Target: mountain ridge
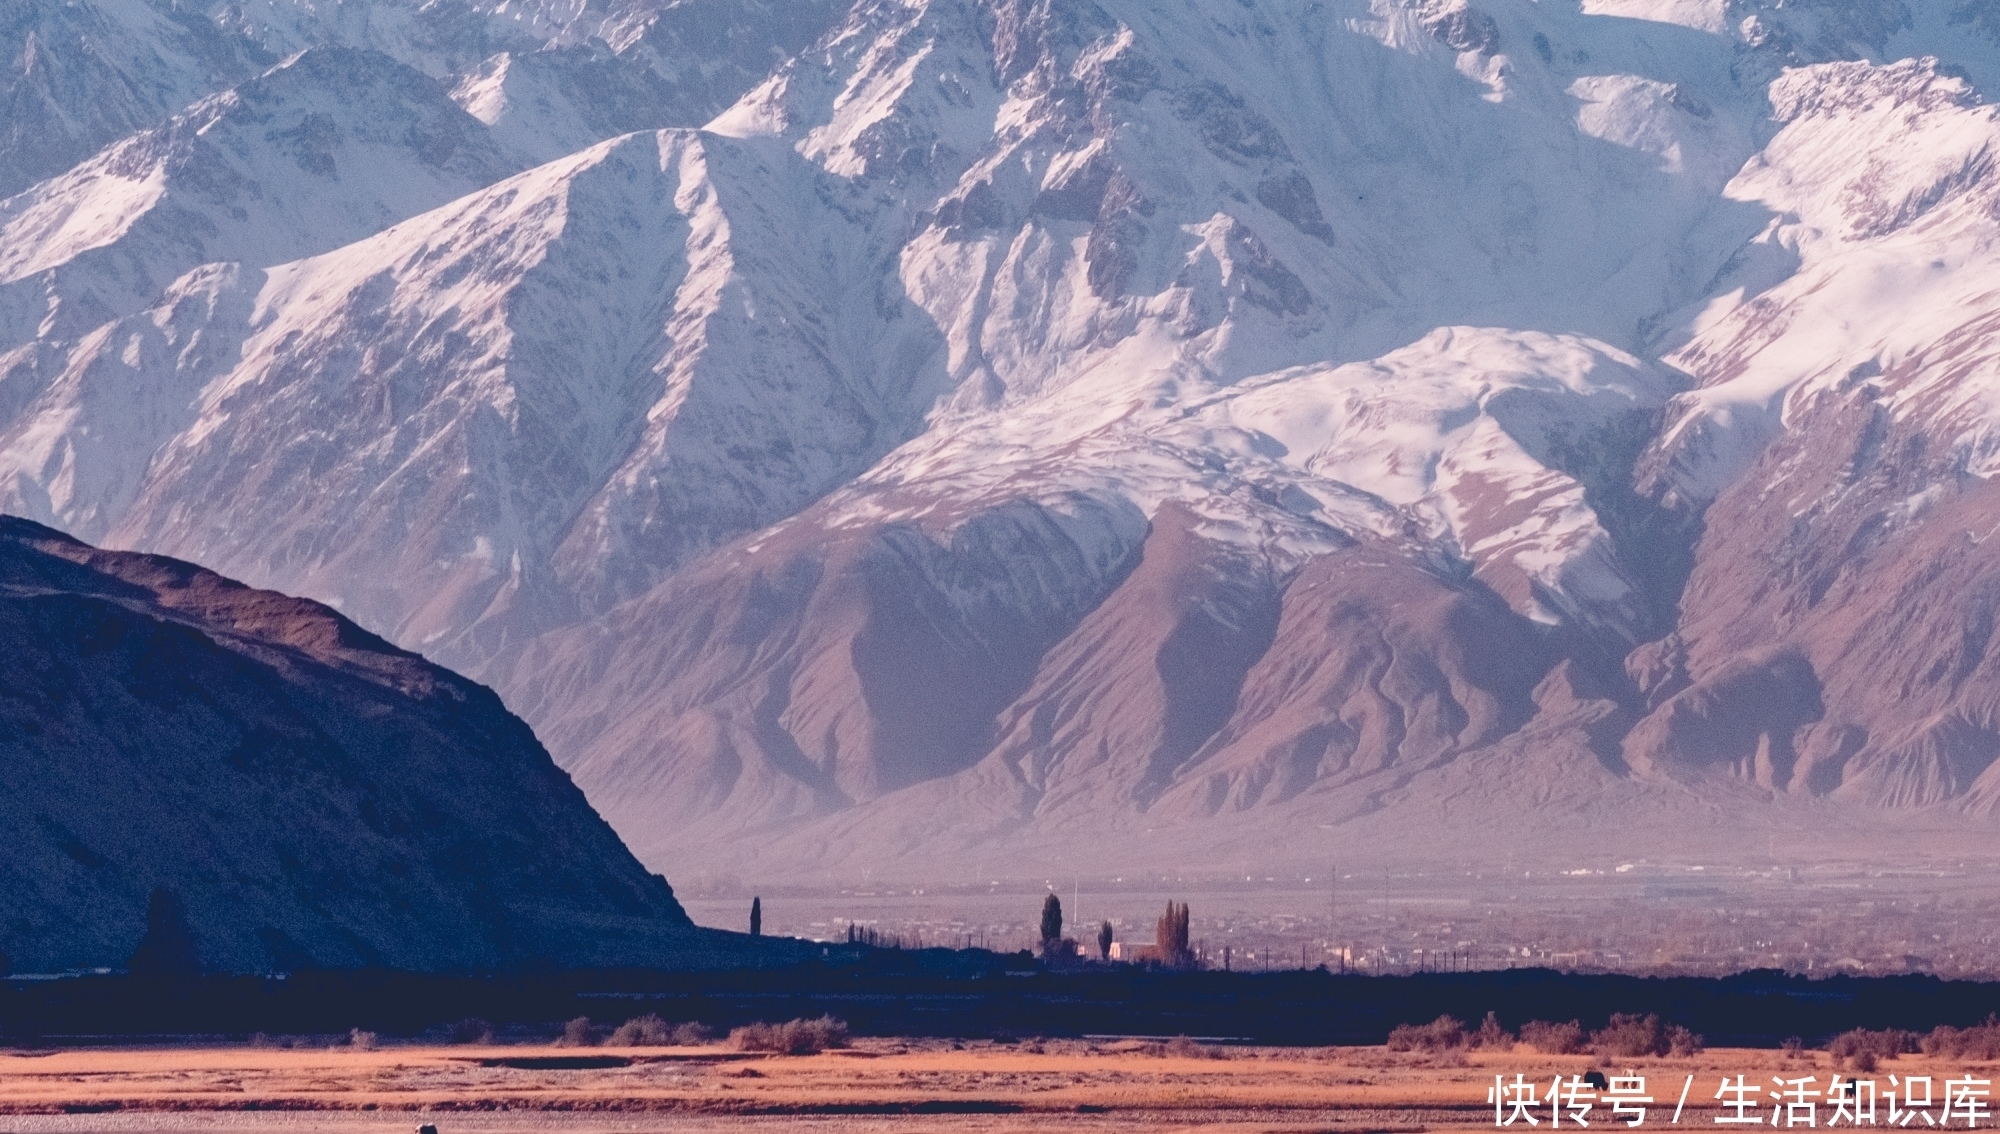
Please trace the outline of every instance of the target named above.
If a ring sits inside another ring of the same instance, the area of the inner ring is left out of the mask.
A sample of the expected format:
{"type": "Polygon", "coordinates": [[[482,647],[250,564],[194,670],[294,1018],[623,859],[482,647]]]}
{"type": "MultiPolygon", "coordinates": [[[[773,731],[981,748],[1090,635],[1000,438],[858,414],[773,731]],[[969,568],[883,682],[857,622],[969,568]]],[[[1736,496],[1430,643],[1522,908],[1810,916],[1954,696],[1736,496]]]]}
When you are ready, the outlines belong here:
{"type": "MultiPolygon", "coordinates": [[[[429,209],[386,207],[374,232],[281,262],[174,263],[177,279],[93,327],[17,317],[0,368],[0,501],[38,519],[311,596],[499,687],[646,862],[709,869],[851,839],[829,861],[904,863],[1010,845],[1087,848],[1093,836],[1224,846],[1267,822],[1385,846],[1499,833],[1533,800],[1599,830],[1622,808],[1662,847],[1761,822],[1984,823],[2000,772],[1987,576],[1977,540],[1992,452],[1994,114],[1981,85],[2000,80],[2000,44],[1953,3],[1382,1],[1058,5],[1010,0],[758,5],[719,23],[714,4],[411,15],[395,3],[353,8],[371,31],[345,32],[272,1],[260,42],[316,44],[291,60],[367,59],[484,158],[465,192],[429,209]],[[700,38],[721,77],[702,87],[673,53],[700,38]],[[699,105],[713,116],[655,131],[621,127],[699,105]]],[[[37,236],[21,292],[104,273],[37,236]]],[[[0,218],[104,186],[82,173],[0,202],[0,218]]],[[[141,224],[136,192],[100,220],[141,224]]],[[[313,202],[333,192],[271,160],[313,202]]]]}

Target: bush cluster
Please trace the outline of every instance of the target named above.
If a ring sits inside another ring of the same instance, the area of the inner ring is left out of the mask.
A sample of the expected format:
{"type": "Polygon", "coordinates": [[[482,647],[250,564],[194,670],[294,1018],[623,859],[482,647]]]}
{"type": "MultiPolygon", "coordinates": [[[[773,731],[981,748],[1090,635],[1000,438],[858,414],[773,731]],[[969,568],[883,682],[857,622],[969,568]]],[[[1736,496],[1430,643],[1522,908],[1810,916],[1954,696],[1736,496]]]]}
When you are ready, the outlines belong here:
{"type": "Polygon", "coordinates": [[[675,1026],[669,1037],[669,1046],[700,1046],[713,1042],[716,1034],[714,1030],[698,1022],[685,1022],[675,1026]]]}
{"type": "Polygon", "coordinates": [[[671,1032],[665,1021],[656,1014],[647,1014],[629,1019],[617,1027],[606,1041],[608,1046],[625,1047],[652,1046],[665,1046],[670,1042],[671,1032]]]}
{"type": "Polygon", "coordinates": [[[1941,1025],[1917,1042],[1921,1052],[1926,1055],[1961,1060],[1993,1061],[2000,1058],[2000,1017],[1990,1015],[1984,1023],[1964,1029],[1941,1025]]]}
{"type": "Polygon", "coordinates": [[[1160,1044],[1150,1044],[1143,1048],[1144,1053],[1165,1058],[1222,1059],[1229,1058],[1228,1053],[1220,1048],[1200,1043],[1183,1034],[1160,1044]]]}
{"type": "Polygon", "coordinates": [[[613,1031],[607,1042],[607,1046],[622,1047],[661,1046],[697,1046],[713,1040],[713,1032],[701,1024],[692,1022],[670,1025],[656,1014],[646,1014],[626,1021],[613,1031]]]}
{"type": "Polygon", "coordinates": [[[1678,1057],[1685,1057],[1700,1054],[1706,1049],[1704,1037],[1679,1024],[1668,1027],[1667,1034],[1669,1045],[1669,1054],[1678,1057]]]}
{"type": "Polygon", "coordinates": [[[797,1019],[780,1024],[757,1023],[734,1029],[729,1036],[730,1043],[739,1051],[800,1055],[817,1053],[832,1048],[842,1048],[848,1045],[849,1035],[847,1022],[828,1016],[815,1019],[797,1019]]]}
{"type": "Polygon", "coordinates": [[[1578,1021],[1563,1023],[1536,1020],[1528,1022],[1521,1027],[1519,1035],[1520,1041],[1532,1047],[1539,1053],[1552,1055],[1573,1054],[1582,1051],[1586,1034],[1578,1021]]]}
{"type": "MultiPolygon", "coordinates": [[[[1641,1056],[1692,1056],[1704,1050],[1704,1038],[1679,1024],[1664,1024],[1656,1014],[1613,1014],[1605,1027],[1588,1033],[1576,1019],[1565,1023],[1531,1020],[1520,1027],[1518,1040],[1545,1055],[1565,1055],[1591,1051],[1608,1058],[1633,1058],[1641,1056]]],[[[1496,1014],[1489,1011],[1476,1030],[1446,1014],[1425,1025],[1401,1024],[1392,1030],[1386,1043],[1389,1050],[1399,1052],[1420,1051],[1434,1055],[1459,1050],[1512,1050],[1518,1038],[1504,1028],[1496,1014]]],[[[1992,1042],[2000,1047],[2000,1018],[1992,1021],[1992,1042]]]]}
{"type": "Polygon", "coordinates": [[[1391,1051],[1421,1051],[1433,1054],[1459,1049],[1511,1050],[1516,1038],[1504,1029],[1495,1013],[1489,1011],[1475,1031],[1461,1021],[1449,1015],[1444,1015],[1425,1025],[1402,1024],[1391,1031],[1387,1043],[1391,1051]]]}
{"type": "Polygon", "coordinates": [[[1515,1036],[1504,1029],[1495,1012],[1489,1011],[1485,1016],[1478,1030],[1471,1035],[1470,1046],[1477,1049],[1508,1051],[1514,1047],[1516,1041],[1515,1036]]]}
{"type": "Polygon", "coordinates": [[[1681,1025],[1663,1025],[1656,1014],[1612,1014],[1606,1027],[1591,1034],[1589,1047],[1601,1056],[1627,1058],[1670,1055],[1685,1056],[1701,1053],[1704,1039],[1681,1025]]]}
{"type": "MultiPolygon", "coordinates": [[[[1460,1049],[1506,1051],[1516,1046],[1516,1036],[1505,1029],[1495,1013],[1488,1011],[1476,1030],[1448,1014],[1423,1025],[1401,1024],[1391,1031],[1386,1044],[1391,1051],[1437,1054],[1460,1049]]],[[[1700,1038],[1677,1026],[1662,1027],[1656,1016],[1614,1015],[1609,1026],[1589,1036],[1589,1046],[1606,1053],[1621,1055],[1687,1053],[1700,1050],[1700,1038]]],[[[1586,1033],[1578,1022],[1531,1021],[1523,1026],[1518,1040],[1545,1054],[1571,1054],[1586,1050],[1586,1033]]]]}
{"type": "Polygon", "coordinates": [[[1881,1060],[1921,1050],[1919,1038],[1916,1033],[1898,1029],[1875,1031],[1857,1028],[1834,1037],[1826,1046],[1835,1061],[1859,1071],[1872,1072],[1881,1060]]]}
{"type": "Polygon", "coordinates": [[[1434,1053],[1467,1047],[1469,1036],[1464,1022],[1448,1015],[1442,1015],[1430,1023],[1421,1025],[1401,1024],[1392,1029],[1387,1040],[1388,1050],[1400,1052],[1419,1051],[1434,1053]]]}
{"type": "Polygon", "coordinates": [[[566,1022],[562,1036],[557,1042],[556,1046],[567,1047],[580,1047],[591,1046],[596,1042],[591,1020],[587,1017],[579,1016],[566,1022]]]}
{"type": "Polygon", "coordinates": [[[1639,1015],[1614,1013],[1605,1027],[1592,1033],[1590,1039],[1590,1047],[1601,1055],[1624,1058],[1665,1055],[1669,1049],[1665,1032],[1656,1014],[1639,1015]]]}
{"type": "Polygon", "coordinates": [[[1902,1029],[1873,1030],[1858,1028],[1836,1035],[1824,1046],[1837,1064],[1862,1072],[1874,1072],[1882,1061],[1913,1053],[1951,1060],[1984,1061],[2000,1060],[2000,1017],[1990,1015],[1983,1023],[1966,1028],[1941,1025],[1924,1034],[1902,1029]]]}

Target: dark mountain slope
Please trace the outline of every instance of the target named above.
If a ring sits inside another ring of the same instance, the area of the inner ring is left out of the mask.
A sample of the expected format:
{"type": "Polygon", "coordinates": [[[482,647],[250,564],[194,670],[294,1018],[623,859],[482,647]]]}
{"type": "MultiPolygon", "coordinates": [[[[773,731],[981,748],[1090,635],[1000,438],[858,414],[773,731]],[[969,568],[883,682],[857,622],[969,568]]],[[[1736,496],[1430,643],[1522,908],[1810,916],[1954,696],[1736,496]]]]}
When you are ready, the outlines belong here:
{"type": "Polygon", "coordinates": [[[181,896],[204,968],[238,971],[377,964],[419,970],[714,962],[731,949],[725,937],[693,928],[665,880],[642,869],[524,725],[489,690],[377,639],[320,604],[248,588],[176,559],[96,550],[29,521],[0,517],[0,828],[11,833],[0,852],[0,946],[21,972],[125,964],[145,932],[149,894],[164,886],[181,896]]]}

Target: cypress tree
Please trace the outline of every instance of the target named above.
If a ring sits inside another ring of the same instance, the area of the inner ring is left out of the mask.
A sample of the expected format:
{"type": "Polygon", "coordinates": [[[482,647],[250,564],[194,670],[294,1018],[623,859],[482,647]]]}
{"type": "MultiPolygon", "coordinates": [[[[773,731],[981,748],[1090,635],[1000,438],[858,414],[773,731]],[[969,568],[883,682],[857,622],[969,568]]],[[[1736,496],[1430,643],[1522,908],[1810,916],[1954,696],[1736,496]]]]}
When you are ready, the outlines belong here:
{"type": "Polygon", "coordinates": [[[752,937],[761,936],[762,918],[760,897],[754,896],[750,912],[750,925],[749,932],[752,937]]]}
{"type": "Polygon", "coordinates": [[[1176,903],[1170,900],[1165,913],[1156,923],[1156,946],[1162,965],[1174,968],[1188,967],[1192,961],[1192,955],[1189,945],[1189,911],[1186,903],[1176,903]]]}
{"type": "Polygon", "coordinates": [[[200,967],[198,953],[184,908],[174,891],[166,887],[156,887],[150,895],[146,933],[126,965],[131,975],[158,978],[187,978],[199,975],[200,967]]]}

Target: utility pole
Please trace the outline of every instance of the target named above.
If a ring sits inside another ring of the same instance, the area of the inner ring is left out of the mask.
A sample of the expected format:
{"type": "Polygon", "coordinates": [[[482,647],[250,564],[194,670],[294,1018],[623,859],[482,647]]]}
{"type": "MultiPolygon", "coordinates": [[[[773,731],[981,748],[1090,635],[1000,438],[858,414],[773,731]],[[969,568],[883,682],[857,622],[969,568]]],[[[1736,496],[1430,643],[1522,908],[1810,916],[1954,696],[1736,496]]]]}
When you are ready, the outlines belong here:
{"type": "Polygon", "coordinates": [[[1329,910],[1328,937],[1329,947],[1333,945],[1337,935],[1337,863],[1330,863],[1329,880],[1329,910]]]}

